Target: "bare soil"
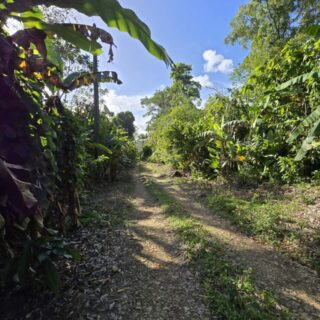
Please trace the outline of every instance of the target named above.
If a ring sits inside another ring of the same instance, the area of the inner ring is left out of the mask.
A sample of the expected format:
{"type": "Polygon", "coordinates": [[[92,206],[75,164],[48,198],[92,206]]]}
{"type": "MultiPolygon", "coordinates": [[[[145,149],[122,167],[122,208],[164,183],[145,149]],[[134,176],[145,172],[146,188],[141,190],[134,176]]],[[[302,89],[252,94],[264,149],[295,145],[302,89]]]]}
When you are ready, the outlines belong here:
{"type": "Polygon", "coordinates": [[[228,255],[234,264],[246,268],[252,268],[255,281],[258,287],[272,291],[278,296],[280,303],[292,311],[294,318],[299,319],[320,319],[320,280],[315,271],[289,259],[273,249],[271,246],[264,245],[245,235],[236,229],[228,220],[215,215],[208,209],[198,202],[192,195],[178,185],[163,166],[150,166],[146,165],[144,171],[148,177],[160,185],[183,206],[184,209],[190,214],[201,221],[213,239],[216,239],[226,245],[228,255]]]}
{"type": "MultiPolygon", "coordinates": [[[[82,253],[81,262],[67,261],[58,261],[58,266],[61,271],[63,283],[62,292],[56,295],[46,291],[40,293],[17,289],[0,293],[0,309],[1,319],[58,319],[78,319],[145,320],[220,319],[210,313],[206,299],[201,290],[199,275],[189,267],[189,263],[185,257],[177,236],[168,223],[157,202],[151,198],[136,172],[131,180],[118,182],[98,190],[92,201],[109,210],[111,216],[123,211],[127,212],[126,223],[115,227],[89,225],[80,229],[69,237],[70,243],[82,253]],[[133,185],[132,191],[127,191],[128,182],[133,185]]],[[[235,266],[252,268],[255,281],[259,288],[273,291],[278,296],[280,304],[290,309],[295,319],[320,319],[320,282],[316,272],[285,257],[271,247],[262,244],[238,231],[229,221],[214,214],[198,202],[194,196],[178,185],[172,177],[160,165],[157,169],[145,167],[143,172],[160,185],[176,199],[190,215],[200,220],[209,233],[210,240],[222,242],[226,245],[226,253],[235,266]]]]}
{"type": "Polygon", "coordinates": [[[163,214],[155,201],[151,199],[142,182],[136,176],[135,183],[135,188],[132,199],[134,209],[130,215],[128,229],[132,236],[138,246],[131,247],[135,260],[129,259],[124,267],[125,272],[123,280],[130,284],[134,296],[131,308],[124,319],[178,319],[210,319],[209,311],[204,298],[199,287],[199,279],[187,268],[188,261],[185,260],[179,248],[179,243],[175,234],[166,221],[163,214]]]}

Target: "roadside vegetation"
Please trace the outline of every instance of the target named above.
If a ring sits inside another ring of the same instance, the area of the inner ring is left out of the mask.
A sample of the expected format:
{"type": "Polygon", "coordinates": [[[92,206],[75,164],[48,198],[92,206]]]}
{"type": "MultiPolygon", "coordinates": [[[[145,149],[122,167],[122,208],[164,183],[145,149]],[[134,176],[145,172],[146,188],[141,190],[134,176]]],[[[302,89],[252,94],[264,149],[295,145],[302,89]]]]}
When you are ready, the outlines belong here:
{"type": "Polygon", "coordinates": [[[66,1],[14,1],[0,3],[0,170],[0,288],[4,296],[7,288],[18,287],[38,290],[48,288],[58,294],[61,284],[56,267],[56,260],[78,258],[80,254],[68,247],[64,239],[70,231],[90,222],[105,222],[113,224],[113,219],[103,216],[100,206],[82,210],[80,201],[87,190],[91,191],[101,182],[113,182],[117,176],[133,167],[136,161],[137,153],[134,139],[134,117],[131,111],[112,114],[99,98],[98,82],[122,84],[115,70],[97,71],[97,55],[102,54],[102,43],[108,46],[108,58],[110,63],[114,58],[113,48],[115,44],[111,34],[95,25],[78,24],[71,9],[88,16],[100,16],[107,26],[116,28],[139,40],[149,52],[170,66],[172,62],[165,49],[152,40],[149,28],[130,10],[122,7],[117,0],[108,1],[108,7],[96,0],[66,1]],[[9,36],[6,26],[15,20],[21,28],[9,36]],[[85,87],[94,84],[93,92],[85,87]]]}
{"type": "Polygon", "coordinates": [[[194,176],[214,179],[220,176],[239,182],[241,186],[260,184],[264,182],[288,184],[309,181],[319,184],[319,134],[320,130],[319,109],[319,29],[317,25],[319,18],[319,8],[315,1],[303,1],[298,4],[294,1],[260,1],[252,0],[241,7],[238,13],[231,23],[232,31],[225,40],[232,44],[238,42],[245,47],[250,44],[249,56],[234,71],[232,75],[234,86],[226,92],[216,92],[205,101],[203,108],[199,108],[200,104],[200,85],[192,78],[192,66],[182,63],[176,64],[171,73],[172,84],[164,89],[156,91],[153,96],[141,100],[151,118],[148,127],[148,138],[145,146],[153,150],[150,160],[163,162],[194,176]]]}

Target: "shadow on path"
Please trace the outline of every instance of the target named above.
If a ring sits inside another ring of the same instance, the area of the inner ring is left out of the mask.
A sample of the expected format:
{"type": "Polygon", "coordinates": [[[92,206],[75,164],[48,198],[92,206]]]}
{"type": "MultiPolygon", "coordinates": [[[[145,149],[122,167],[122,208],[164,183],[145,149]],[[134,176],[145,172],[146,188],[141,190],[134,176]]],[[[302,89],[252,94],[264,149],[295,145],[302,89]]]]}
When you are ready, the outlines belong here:
{"type": "Polygon", "coordinates": [[[292,261],[274,250],[270,247],[262,245],[251,238],[238,231],[228,220],[213,214],[210,210],[194,200],[187,192],[183,190],[170,179],[148,169],[143,169],[145,174],[161,186],[182,205],[185,211],[189,213],[192,217],[199,219],[210,234],[211,237],[225,244],[228,249],[228,255],[234,264],[246,268],[252,268],[255,281],[258,287],[262,289],[272,290],[278,297],[280,302],[291,310],[295,314],[297,319],[320,319],[320,283],[319,279],[314,271],[297,263],[292,261]]]}

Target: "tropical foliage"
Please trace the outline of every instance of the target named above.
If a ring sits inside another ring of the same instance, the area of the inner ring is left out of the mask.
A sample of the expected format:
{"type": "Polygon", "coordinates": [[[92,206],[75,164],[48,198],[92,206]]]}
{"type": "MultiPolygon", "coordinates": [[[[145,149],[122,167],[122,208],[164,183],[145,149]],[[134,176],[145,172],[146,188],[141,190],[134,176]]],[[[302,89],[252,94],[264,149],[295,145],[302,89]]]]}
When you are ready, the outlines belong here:
{"type": "Polygon", "coordinates": [[[96,55],[102,53],[101,41],[109,45],[109,61],[113,59],[114,42],[110,33],[94,26],[48,21],[43,14],[47,9],[38,5],[50,6],[54,5],[60,8],[74,9],[89,16],[98,15],[107,25],[128,33],[142,43],[150,53],[171,66],[172,61],[164,49],[153,40],[149,29],[136,15],[133,11],[122,7],[117,0],[110,0],[103,2],[94,0],[78,1],[30,1],[5,1],[0,4],[0,143],[0,280],[2,285],[9,284],[13,281],[27,285],[32,284],[45,285],[57,292],[59,288],[59,278],[55,268],[54,256],[79,258],[79,254],[67,246],[56,230],[64,234],[68,227],[78,227],[81,210],[78,193],[84,186],[88,187],[93,177],[108,178],[111,182],[123,170],[133,165],[136,157],[135,145],[132,141],[134,130],[132,117],[129,122],[120,115],[113,120],[108,112],[102,115],[98,141],[93,141],[92,132],[93,126],[92,105],[72,105],[72,98],[64,106],[60,98],[62,94],[98,82],[110,82],[121,84],[116,71],[91,72],[88,57],[79,50],[83,50],[96,55]],[[9,36],[4,29],[8,19],[14,19],[22,23],[24,28],[9,36]],[[76,58],[80,66],[85,66],[84,70],[66,74],[63,63],[76,58]],[[58,50],[65,43],[76,54],[71,57],[58,50]]]}
{"type": "Polygon", "coordinates": [[[0,3],[0,253],[0,285],[10,284],[45,286],[57,293],[60,281],[55,266],[56,257],[80,259],[80,255],[67,245],[64,236],[69,229],[79,227],[81,213],[80,192],[100,181],[113,182],[119,174],[133,167],[138,156],[135,141],[134,115],[130,111],[114,114],[101,102],[100,126],[95,126],[96,116],[93,109],[91,85],[100,82],[122,85],[121,78],[114,70],[94,71],[90,57],[102,54],[102,43],[108,46],[107,61],[113,61],[115,42],[110,32],[94,25],[85,25],[69,21],[58,12],[73,9],[89,17],[99,16],[108,27],[117,29],[140,41],[147,51],[170,66],[172,84],[141,100],[150,118],[146,136],[141,137],[141,158],[167,163],[187,174],[209,178],[224,177],[242,184],[256,184],[262,181],[289,183],[320,178],[320,107],[319,66],[320,52],[319,1],[251,0],[241,7],[231,24],[232,30],[225,40],[229,43],[239,42],[250,50],[246,59],[232,74],[235,84],[226,94],[214,94],[201,106],[201,85],[192,77],[192,67],[184,62],[174,65],[166,50],[152,39],[150,30],[132,10],[123,8],[117,0],[30,0],[26,1],[8,0],[0,3]],[[17,20],[23,27],[11,35],[5,30],[9,19],[17,20]]]}
{"type": "Polygon", "coordinates": [[[212,177],[223,175],[244,183],[258,182],[264,180],[275,180],[289,183],[318,176],[320,162],[319,73],[319,27],[312,24],[318,23],[319,15],[318,8],[313,1],[297,2],[289,1],[258,1],[252,0],[241,8],[231,24],[233,30],[226,40],[232,43],[239,40],[243,45],[251,44],[250,53],[245,61],[235,71],[233,75],[237,83],[226,95],[216,94],[208,98],[203,109],[197,107],[199,94],[181,89],[181,84],[192,86],[191,68],[180,69],[180,77],[172,77],[173,82],[171,86],[155,93],[152,97],[141,100],[152,116],[148,129],[149,136],[147,145],[154,150],[151,159],[168,163],[191,174],[212,177]]]}

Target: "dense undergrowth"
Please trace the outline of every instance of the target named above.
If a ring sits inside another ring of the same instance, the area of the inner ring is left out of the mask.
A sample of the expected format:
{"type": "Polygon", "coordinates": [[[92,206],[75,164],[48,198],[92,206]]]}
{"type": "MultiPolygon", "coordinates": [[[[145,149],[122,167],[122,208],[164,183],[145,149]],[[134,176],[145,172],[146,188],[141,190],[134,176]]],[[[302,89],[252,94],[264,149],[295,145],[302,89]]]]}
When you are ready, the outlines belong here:
{"type": "MultiPolygon", "coordinates": [[[[110,0],[107,7],[95,0],[71,1],[5,1],[0,4],[0,215],[0,287],[6,289],[14,287],[43,289],[48,287],[57,293],[60,286],[59,276],[55,267],[57,259],[79,258],[79,254],[67,246],[64,238],[70,230],[80,227],[81,206],[80,195],[85,190],[91,190],[93,185],[103,181],[113,182],[119,174],[128,170],[135,164],[137,152],[134,140],[134,115],[130,112],[124,112],[114,115],[99,100],[99,82],[122,84],[115,71],[98,71],[96,59],[92,65],[90,55],[96,56],[102,53],[102,42],[109,46],[108,55],[110,63],[114,59],[113,49],[115,45],[111,34],[95,25],[78,24],[72,16],[71,8],[87,16],[98,15],[107,24],[128,33],[142,42],[150,53],[171,66],[172,61],[163,47],[154,42],[149,29],[131,10],[123,8],[117,0],[110,0]],[[8,30],[13,20],[21,27],[10,36],[8,30]],[[71,91],[94,84],[94,92],[85,88],[71,95],[71,91]]],[[[81,218],[84,224],[95,218],[93,208],[90,213],[84,212],[81,218]]]]}
{"type": "MultiPolygon", "coordinates": [[[[65,247],[73,249],[71,253],[76,255],[76,260],[69,257],[52,258],[58,273],[55,285],[59,291],[58,295],[49,289],[45,290],[34,286],[21,288],[18,284],[14,289],[0,288],[0,310],[2,319],[52,319],[71,319],[91,315],[95,317],[104,308],[108,308],[105,301],[99,298],[108,291],[110,286],[109,280],[120,272],[115,268],[119,263],[119,253],[112,252],[115,240],[120,242],[119,233],[126,224],[128,214],[132,209],[130,198],[132,191],[132,178],[127,174],[121,174],[113,184],[105,182],[96,184],[89,190],[84,191],[81,195],[82,213],[79,218],[82,227],[67,234],[64,238],[54,241],[51,237],[51,243],[56,245],[52,247],[58,249],[63,240],[65,247]]],[[[110,293],[111,298],[115,297],[110,293]]]]}
{"type": "Polygon", "coordinates": [[[255,287],[250,270],[241,270],[237,267],[233,266],[226,254],[224,245],[216,241],[212,241],[208,240],[208,235],[203,225],[197,220],[193,218],[163,189],[153,181],[144,176],[145,186],[151,194],[160,204],[170,223],[180,236],[187,254],[195,268],[200,272],[202,279],[202,285],[214,313],[222,316],[227,319],[279,319],[277,318],[286,319],[289,315],[284,311],[279,309],[274,295],[270,292],[260,290],[255,287]]]}
{"type": "Polygon", "coordinates": [[[132,176],[129,174],[122,174],[118,181],[111,185],[109,184],[96,184],[92,190],[84,192],[81,199],[83,211],[80,217],[81,224],[86,227],[101,228],[108,228],[113,229],[124,226],[127,218],[128,212],[132,206],[129,200],[130,195],[133,189],[132,176]],[[106,199],[106,194],[110,193],[109,198],[106,199]]]}
{"type": "Polygon", "coordinates": [[[267,182],[288,184],[312,180],[319,184],[320,161],[319,146],[320,133],[319,84],[319,66],[318,61],[320,54],[319,26],[315,26],[319,18],[319,5],[312,6],[309,1],[303,1],[302,7],[296,6],[290,1],[291,5],[286,6],[284,1],[260,1],[252,0],[240,8],[239,12],[232,22],[233,30],[227,39],[233,43],[238,41],[243,45],[250,43],[252,47],[246,60],[236,68],[232,74],[233,86],[223,91],[218,90],[201,104],[200,84],[192,76],[192,66],[181,63],[177,64],[171,73],[172,84],[164,89],[156,91],[153,96],[142,99],[142,103],[147,109],[147,114],[152,117],[147,127],[148,136],[145,142],[145,151],[150,154],[150,147],[153,152],[150,159],[159,162],[163,162],[198,177],[215,178],[221,176],[249,185],[267,182]],[[296,24],[290,19],[294,15],[308,17],[296,24]],[[280,36],[278,29],[273,27],[276,20],[283,29],[280,36]],[[312,7],[314,15],[309,16],[312,7]],[[257,33],[248,31],[257,29],[257,33]]]}

